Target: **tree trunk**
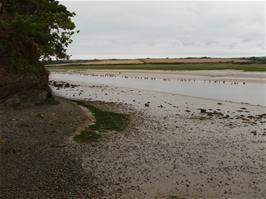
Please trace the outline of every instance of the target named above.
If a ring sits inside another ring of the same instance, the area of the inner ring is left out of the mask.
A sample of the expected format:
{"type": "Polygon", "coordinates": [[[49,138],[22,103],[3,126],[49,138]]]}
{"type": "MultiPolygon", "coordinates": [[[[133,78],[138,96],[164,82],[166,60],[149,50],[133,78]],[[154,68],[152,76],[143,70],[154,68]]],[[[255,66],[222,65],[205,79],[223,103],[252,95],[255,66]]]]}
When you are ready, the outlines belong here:
{"type": "Polygon", "coordinates": [[[38,103],[42,102],[52,95],[48,84],[48,73],[43,67],[43,71],[38,74],[21,74],[13,72],[0,65],[0,103],[7,102],[13,104],[17,104],[25,102],[38,103]]]}
{"type": "MultiPolygon", "coordinates": [[[[12,39],[9,38],[11,30],[7,26],[0,28],[0,41],[9,41],[9,45],[0,48],[0,103],[7,102],[13,103],[18,103],[26,101],[28,102],[39,103],[45,100],[47,96],[51,96],[50,91],[48,84],[48,73],[45,68],[38,65],[38,59],[36,57],[37,63],[33,63],[33,58],[34,54],[32,46],[23,46],[24,50],[19,49],[20,52],[24,52],[22,56],[28,56],[28,63],[23,63],[26,64],[32,65],[36,64],[36,68],[39,67],[36,73],[31,73],[27,71],[20,72],[19,70],[16,70],[16,64],[10,63],[9,55],[11,50],[9,48],[14,49],[18,47],[19,43],[12,44],[12,39]]],[[[8,6],[11,5],[11,1],[7,0],[0,0],[0,18],[9,24],[14,14],[7,11],[8,6]]]]}

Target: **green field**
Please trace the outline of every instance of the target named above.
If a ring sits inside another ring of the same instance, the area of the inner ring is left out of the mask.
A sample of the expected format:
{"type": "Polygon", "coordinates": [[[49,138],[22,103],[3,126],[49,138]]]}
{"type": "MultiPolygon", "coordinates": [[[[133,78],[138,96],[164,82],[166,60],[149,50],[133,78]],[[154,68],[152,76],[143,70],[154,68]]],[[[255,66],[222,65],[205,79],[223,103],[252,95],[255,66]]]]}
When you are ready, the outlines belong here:
{"type": "Polygon", "coordinates": [[[112,64],[98,65],[86,64],[82,64],[78,63],[80,64],[57,65],[47,65],[48,70],[49,69],[100,69],[98,70],[104,69],[108,69],[113,70],[111,69],[124,70],[220,70],[231,69],[235,70],[252,71],[266,71],[266,64],[254,63],[248,63],[243,64],[233,63],[177,63],[171,64],[167,63],[137,64],[112,64]]]}

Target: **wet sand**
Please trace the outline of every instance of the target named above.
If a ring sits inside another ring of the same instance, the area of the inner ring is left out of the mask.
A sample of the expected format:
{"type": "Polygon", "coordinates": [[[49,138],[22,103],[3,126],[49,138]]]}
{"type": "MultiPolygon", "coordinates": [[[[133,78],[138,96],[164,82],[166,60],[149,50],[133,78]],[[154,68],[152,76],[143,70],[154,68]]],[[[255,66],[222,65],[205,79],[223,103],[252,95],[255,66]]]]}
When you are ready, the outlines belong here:
{"type": "MultiPolygon", "coordinates": [[[[74,87],[60,88],[52,87],[55,94],[66,98],[105,102],[113,102],[117,105],[115,110],[129,114],[131,118],[130,128],[125,132],[111,135],[96,143],[84,145],[72,143],[73,153],[82,154],[82,165],[84,170],[94,178],[94,185],[103,193],[95,198],[145,198],[149,199],[184,198],[266,198],[266,192],[266,129],[265,124],[266,120],[265,107],[203,99],[164,93],[123,88],[87,84],[74,87]]],[[[95,71],[92,73],[101,73],[104,71],[95,71]]]]}
{"type": "Polygon", "coordinates": [[[145,78],[165,79],[182,80],[184,79],[189,80],[209,80],[216,81],[243,82],[266,83],[266,72],[246,72],[235,70],[212,70],[204,71],[206,70],[192,71],[171,71],[149,70],[102,70],[86,69],[82,70],[74,69],[49,69],[52,71],[87,74],[100,75],[117,76],[121,76],[145,78]]]}

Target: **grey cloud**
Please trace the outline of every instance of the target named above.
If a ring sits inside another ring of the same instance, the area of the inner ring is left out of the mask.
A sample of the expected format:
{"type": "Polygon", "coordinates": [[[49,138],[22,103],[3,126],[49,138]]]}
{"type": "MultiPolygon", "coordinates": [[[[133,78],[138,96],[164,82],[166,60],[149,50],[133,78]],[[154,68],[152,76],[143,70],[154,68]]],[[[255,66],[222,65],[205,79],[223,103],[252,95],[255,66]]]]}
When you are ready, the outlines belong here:
{"type": "Polygon", "coordinates": [[[264,2],[83,2],[74,1],[70,2],[62,2],[71,10],[76,12],[75,22],[81,31],[78,35],[74,36],[74,41],[68,52],[73,55],[73,58],[108,58],[112,57],[116,58],[131,57],[150,57],[154,56],[165,57],[200,56],[260,56],[265,55],[265,19],[264,2]]]}

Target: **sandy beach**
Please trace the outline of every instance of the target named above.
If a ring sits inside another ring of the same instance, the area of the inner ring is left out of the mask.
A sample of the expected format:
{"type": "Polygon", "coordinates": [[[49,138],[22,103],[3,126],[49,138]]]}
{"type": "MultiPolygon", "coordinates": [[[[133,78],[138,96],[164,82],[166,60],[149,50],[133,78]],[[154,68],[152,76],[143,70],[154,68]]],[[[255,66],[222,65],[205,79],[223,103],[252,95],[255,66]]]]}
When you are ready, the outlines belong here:
{"type": "MultiPolygon", "coordinates": [[[[95,198],[140,198],[151,199],[190,198],[266,198],[266,192],[265,186],[266,180],[266,129],[265,124],[266,120],[265,107],[238,103],[218,101],[151,91],[89,84],[80,84],[74,88],[61,88],[51,87],[56,95],[72,99],[115,103],[114,111],[130,114],[130,126],[124,133],[114,133],[103,138],[100,142],[80,145],[72,141],[68,141],[72,153],[82,155],[82,168],[94,178],[93,185],[102,192],[96,194],[95,198]]],[[[231,77],[225,76],[229,71],[214,72],[209,71],[208,76],[201,71],[185,73],[179,76],[190,75],[200,78],[214,78],[223,79],[248,78],[244,81],[265,81],[263,73],[243,73],[239,72],[231,73],[231,77]]],[[[102,74],[107,73],[114,73],[126,75],[141,75],[130,71],[86,71],[86,73],[102,74]]],[[[172,72],[154,72],[150,75],[155,76],[172,78],[176,74],[172,72]]],[[[93,192],[92,188],[88,191],[93,192]]]]}

